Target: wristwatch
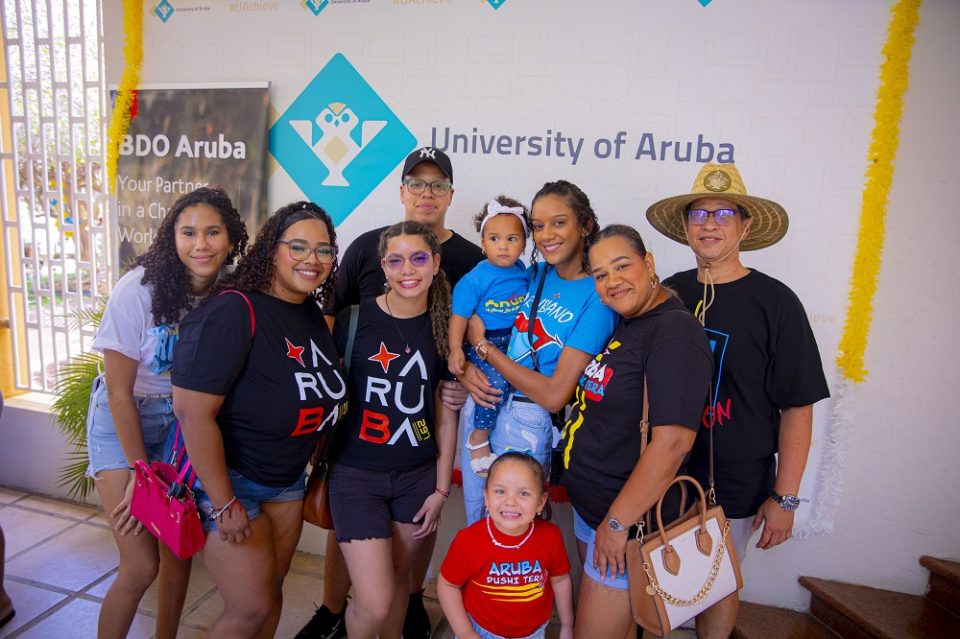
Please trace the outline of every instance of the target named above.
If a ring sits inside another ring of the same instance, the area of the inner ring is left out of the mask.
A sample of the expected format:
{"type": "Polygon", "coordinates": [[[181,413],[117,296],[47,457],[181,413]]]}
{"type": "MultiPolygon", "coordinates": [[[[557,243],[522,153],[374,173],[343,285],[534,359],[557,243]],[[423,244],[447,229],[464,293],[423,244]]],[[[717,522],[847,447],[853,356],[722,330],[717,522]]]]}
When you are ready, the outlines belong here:
{"type": "Polygon", "coordinates": [[[775,490],[771,490],[771,498],[783,509],[790,512],[796,511],[802,501],[809,501],[805,499],[801,499],[794,495],[780,495],[775,490]]]}
{"type": "Polygon", "coordinates": [[[608,514],[607,516],[607,520],[609,528],[614,532],[622,532],[627,531],[627,527],[623,525],[620,521],[613,517],[608,514]]]}

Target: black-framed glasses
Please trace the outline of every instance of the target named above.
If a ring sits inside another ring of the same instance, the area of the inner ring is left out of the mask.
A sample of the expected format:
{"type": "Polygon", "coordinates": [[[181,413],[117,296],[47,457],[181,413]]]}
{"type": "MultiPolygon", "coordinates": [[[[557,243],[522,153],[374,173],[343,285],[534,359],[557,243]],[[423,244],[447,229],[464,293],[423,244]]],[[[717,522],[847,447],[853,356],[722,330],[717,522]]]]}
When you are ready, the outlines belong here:
{"type": "Polygon", "coordinates": [[[440,197],[446,195],[451,191],[452,185],[449,181],[443,180],[436,180],[429,183],[417,178],[409,177],[402,180],[409,192],[415,195],[421,195],[428,186],[435,197],[440,197]]]}
{"type": "Polygon", "coordinates": [[[739,211],[734,209],[723,208],[711,211],[704,209],[691,209],[687,211],[687,219],[690,224],[697,226],[704,225],[707,221],[711,215],[718,226],[727,226],[739,215],[739,211]]]}
{"type": "Polygon", "coordinates": [[[335,248],[330,245],[321,245],[311,249],[307,242],[299,240],[278,240],[278,243],[287,244],[290,257],[296,261],[302,261],[308,258],[312,251],[315,254],[319,262],[326,264],[333,263],[336,253],[335,248]]]}
{"type": "Polygon", "coordinates": [[[383,258],[384,265],[389,269],[395,271],[401,269],[405,261],[409,260],[412,266],[419,268],[425,267],[430,262],[431,254],[425,251],[417,251],[412,253],[407,257],[394,253],[388,255],[383,258]]]}

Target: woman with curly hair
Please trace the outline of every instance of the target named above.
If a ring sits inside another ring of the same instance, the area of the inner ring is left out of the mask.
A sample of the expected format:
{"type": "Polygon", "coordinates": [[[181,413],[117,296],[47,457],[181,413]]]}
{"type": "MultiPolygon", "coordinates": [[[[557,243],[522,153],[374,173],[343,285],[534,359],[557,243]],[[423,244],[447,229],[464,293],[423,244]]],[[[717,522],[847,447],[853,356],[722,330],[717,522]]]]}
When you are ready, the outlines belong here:
{"type": "Polygon", "coordinates": [[[234,273],[219,284],[205,303],[183,320],[172,376],[174,409],[180,419],[189,458],[200,480],[195,495],[207,536],[202,558],[224,601],[223,613],[210,629],[209,638],[273,637],[282,608],[282,586],[301,533],[305,468],[319,438],[327,434],[345,408],[346,386],[339,365],[337,352],[319,304],[330,303],[337,263],[336,232],[328,213],[311,202],[298,202],[281,208],[269,218],[234,273]]]}
{"type": "Polygon", "coordinates": [[[443,406],[438,391],[446,363],[448,343],[447,327],[450,311],[450,289],[440,265],[440,243],[434,232],[419,222],[405,221],[386,228],[379,239],[378,252],[387,283],[386,293],[339,313],[333,333],[349,371],[351,409],[338,434],[332,457],[329,483],[331,507],[337,539],[345,559],[355,594],[346,609],[347,635],[352,638],[399,638],[409,598],[409,576],[414,558],[425,538],[437,529],[440,513],[449,494],[457,428],[456,413],[443,406]]]}
{"type": "Polygon", "coordinates": [[[200,188],[179,198],[161,223],[155,241],[114,287],[92,346],[104,355],[104,372],[94,383],[88,414],[88,474],[94,478],[99,497],[110,520],[120,556],[119,573],[107,593],[100,611],[98,637],[126,637],[142,596],[159,573],[157,638],[175,637],[190,575],[190,561],[180,561],[151,535],[142,533],[142,525],[130,515],[134,461],[160,459],[170,427],[175,421],[171,396],[171,358],[178,335],[178,323],[198,298],[206,293],[220,276],[223,267],[244,251],[248,237],[245,226],[227,194],[221,188],[200,188]]]}

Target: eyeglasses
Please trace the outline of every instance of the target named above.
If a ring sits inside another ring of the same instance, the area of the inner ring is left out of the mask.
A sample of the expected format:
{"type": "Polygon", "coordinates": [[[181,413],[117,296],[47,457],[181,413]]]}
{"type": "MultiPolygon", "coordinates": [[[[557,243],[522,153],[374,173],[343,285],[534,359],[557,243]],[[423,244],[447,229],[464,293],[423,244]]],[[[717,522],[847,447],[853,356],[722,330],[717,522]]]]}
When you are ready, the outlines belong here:
{"type": "Polygon", "coordinates": [[[448,181],[442,180],[438,180],[428,183],[422,180],[415,178],[404,178],[403,183],[409,192],[415,195],[421,195],[428,186],[435,197],[440,197],[446,195],[452,190],[452,184],[448,181]]]}
{"type": "Polygon", "coordinates": [[[390,254],[383,258],[383,264],[391,270],[395,271],[401,269],[405,261],[409,260],[412,266],[419,268],[426,266],[430,261],[431,257],[430,253],[423,251],[417,251],[410,254],[408,258],[398,254],[390,254]]]}
{"type": "Polygon", "coordinates": [[[290,257],[296,261],[302,261],[308,258],[311,252],[315,254],[319,262],[326,264],[333,263],[336,253],[335,248],[329,245],[321,245],[311,249],[308,243],[298,240],[278,240],[278,243],[287,244],[290,257]]]}
{"type": "Polygon", "coordinates": [[[732,209],[723,208],[715,211],[710,211],[703,209],[691,209],[687,211],[687,220],[692,225],[699,226],[704,225],[707,221],[711,215],[718,226],[727,226],[739,215],[739,211],[732,209]]]}

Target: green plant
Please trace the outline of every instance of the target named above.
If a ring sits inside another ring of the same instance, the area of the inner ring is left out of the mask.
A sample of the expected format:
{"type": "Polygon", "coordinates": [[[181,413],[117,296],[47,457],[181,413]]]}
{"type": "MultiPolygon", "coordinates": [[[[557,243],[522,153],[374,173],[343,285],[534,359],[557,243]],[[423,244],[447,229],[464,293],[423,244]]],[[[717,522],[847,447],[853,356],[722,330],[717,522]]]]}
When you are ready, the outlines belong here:
{"type": "MultiPolygon", "coordinates": [[[[67,456],[67,464],[60,469],[59,486],[68,486],[68,497],[83,501],[93,488],[93,480],[86,476],[88,462],[86,429],[88,406],[93,383],[101,371],[103,359],[98,353],[88,352],[72,357],[60,367],[54,392],[56,398],[52,405],[53,416],[61,431],[66,437],[73,450],[67,456]]],[[[84,324],[90,324],[94,327],[99,326],[106,300],[104,299],[95,307],[75,312],[74,319],[76,328],[84,324]]]]}

